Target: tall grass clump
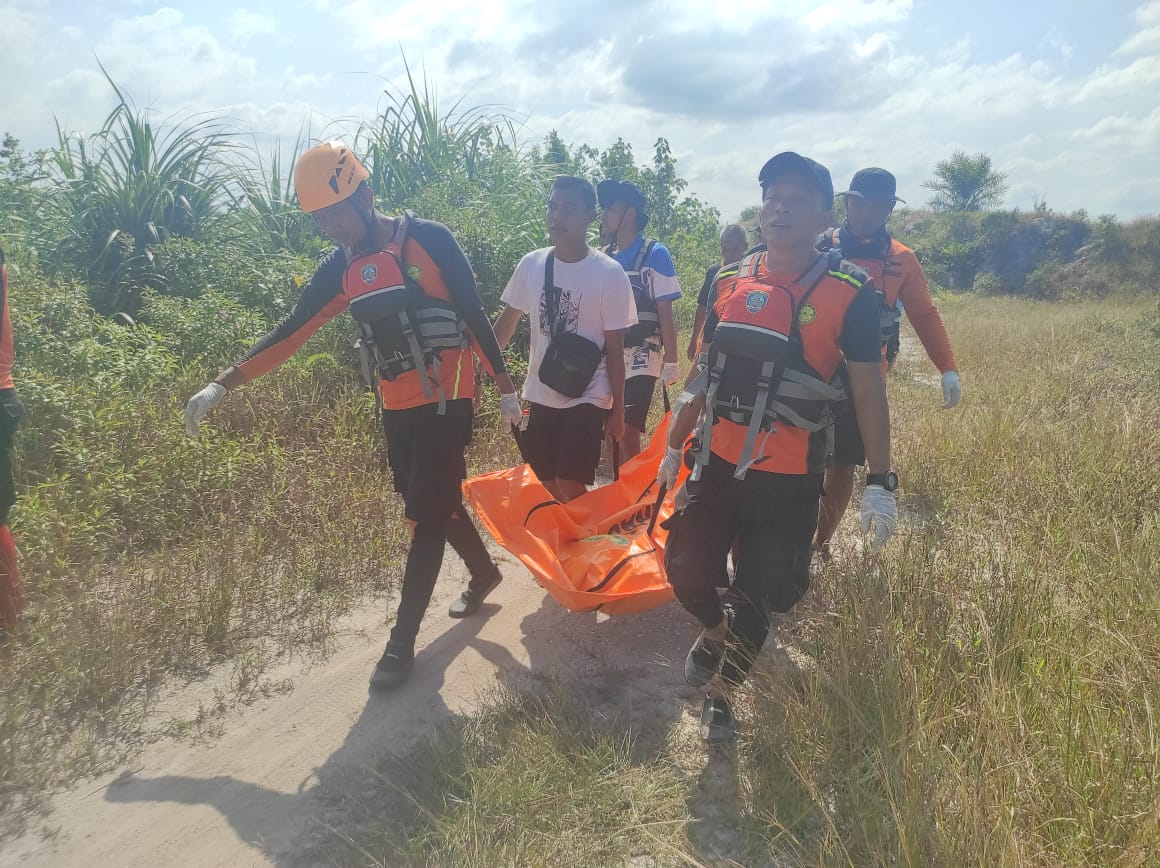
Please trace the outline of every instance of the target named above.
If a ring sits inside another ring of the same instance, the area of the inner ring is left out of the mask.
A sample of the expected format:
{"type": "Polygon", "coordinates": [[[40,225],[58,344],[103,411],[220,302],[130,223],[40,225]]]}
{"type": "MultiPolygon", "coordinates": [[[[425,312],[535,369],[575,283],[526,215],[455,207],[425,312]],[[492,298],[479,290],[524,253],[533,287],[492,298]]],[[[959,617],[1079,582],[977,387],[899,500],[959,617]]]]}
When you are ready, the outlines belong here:
{"type": "Polygon", "coordinates": [[[154,247],[174,234],[198,238],[219,216],[232,171],[222,158],[233,142],[218,120],[207,118],[160,128],[109,79],[119,101],[94,136],[73,135],[58,126],[59,145],[49,152],[49,176],[52,195],[46,199],[47,218],[32,238],[57,275],[84,274],[92,307],[103,313],[125,312],[136,315],[145,288],[158,285],[152,268],[154,247]]]}

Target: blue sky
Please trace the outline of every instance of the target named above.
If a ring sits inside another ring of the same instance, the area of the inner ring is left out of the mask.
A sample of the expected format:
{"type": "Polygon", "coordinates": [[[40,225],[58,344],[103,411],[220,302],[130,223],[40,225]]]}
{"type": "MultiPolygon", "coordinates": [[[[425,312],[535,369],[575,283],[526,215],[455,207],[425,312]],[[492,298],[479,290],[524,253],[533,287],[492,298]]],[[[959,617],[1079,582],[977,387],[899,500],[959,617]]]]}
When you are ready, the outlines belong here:
{"type": "Polygon", "coordinates": [[[896,172],[902,198],[921,205],[934,164],[957,149],[986,152],[1010,180],[1007,204],[1030,208],[1037,197],[1056,210],[1134,215],[1160,212],[1160,0],[1070,2],[977,0],[973,3],[727,0],[716,12],[693,0],[589,0],[582,4],[473,0],[242,0],[187,3],[139,0],[0,0],[0,126],[31,148],[53,143],[56,119],[73,131],[94,130],[112,107],[113,97],[97,66],[97,57],[140,105],[153,107],[161,118],[208,112],[236,121],[265,140],[292,142],[307,120],[316,135],[374,115],[384,89],[403,83],[402,52],[436,84],[441,102],[500,105],[517,118],[529,143],[556,127],[566,140],[606,147],[621,135],[646,159],[657,136],[667,137],[693,193],[717,206],[727,220],[757,199],[756,171],[769,155],[792,148],[827,163],[840,190],[859,166],[880,165],[896,172]]]}

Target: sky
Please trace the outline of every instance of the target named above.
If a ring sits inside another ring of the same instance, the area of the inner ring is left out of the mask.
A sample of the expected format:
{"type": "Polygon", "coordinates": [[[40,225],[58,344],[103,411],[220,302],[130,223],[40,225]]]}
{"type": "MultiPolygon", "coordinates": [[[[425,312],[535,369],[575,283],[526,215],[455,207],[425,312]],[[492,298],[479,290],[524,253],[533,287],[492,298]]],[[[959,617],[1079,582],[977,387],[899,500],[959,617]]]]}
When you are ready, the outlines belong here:
{"type": "Polygon", "coordinates": [[[435,85],[441,105],[488,106],[508,112],[528,144],[556,128],[567,142],[607,147],[620,136],[632,144],[639,163],[648,160],[658,136],[667,138],[690,193],[719,208],[725,221],[759,200],[756,172],[770,155],[793,149],[827,164],[840,191],[857,168],[877,164],[897,174],[900,197],[920,206],[931,194],[922,187],[937,163],[957,150],[987,153],[1010,182],[1006,205],[1030,209],[1037,200],[1056,210],[1136,216],[1160,211],[1160,0],[922,2],[918,0],[723,0],[715,10],[701,0],[590,0],[574,4],[508,0],[203,0],[197,3],[131,0],[0,0],[0,126],[28,149],[54,144],[57,124],[75,132],[93,132],[116,103],[97,60],[140,106],[156,110],[158,121],[211,114],[241,125],[263,143],[292,144],[305,124],[315,136],[333,137],[378,113],[385,91],[406,85],[403,58],[435,85]]]}

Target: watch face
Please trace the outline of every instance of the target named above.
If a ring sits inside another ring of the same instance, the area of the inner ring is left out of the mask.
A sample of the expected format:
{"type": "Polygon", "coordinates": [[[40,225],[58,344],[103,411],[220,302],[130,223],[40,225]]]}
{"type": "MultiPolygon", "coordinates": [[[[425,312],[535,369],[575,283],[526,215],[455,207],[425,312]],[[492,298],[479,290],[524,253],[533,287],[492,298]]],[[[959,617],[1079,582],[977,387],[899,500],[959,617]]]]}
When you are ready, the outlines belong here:
{"type": "Polygon", "coordinates": [[[898,486],[898,478],[897,474],[891,471],[885,475],[886,479],[886,485],[884,486],[887,490],[892,492],[896,490],[898,486]]]}

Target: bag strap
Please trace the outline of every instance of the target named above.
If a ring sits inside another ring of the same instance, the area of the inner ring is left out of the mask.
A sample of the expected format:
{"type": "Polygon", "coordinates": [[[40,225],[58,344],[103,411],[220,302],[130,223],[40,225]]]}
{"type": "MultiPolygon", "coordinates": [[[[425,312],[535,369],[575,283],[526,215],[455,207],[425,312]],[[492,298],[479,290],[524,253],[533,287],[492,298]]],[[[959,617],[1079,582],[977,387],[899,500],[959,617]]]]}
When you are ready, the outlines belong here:
{"type": "Polygon", "coordinates": [[[645,263],[658,243],[656,239],[646,239],[640,249],[634,262],[633,271],[640,272],[645,263]]]}
{"type": "Polygon", "coordinates": [[[559,314],[559,307],[561,300],[561,292],[554,282],[554,248],[549,251],[545,266],[543,291],[545,299],[545,311],[548,318],[549,334],[554,338],[560,330],[558,324],[559,314]]]}

